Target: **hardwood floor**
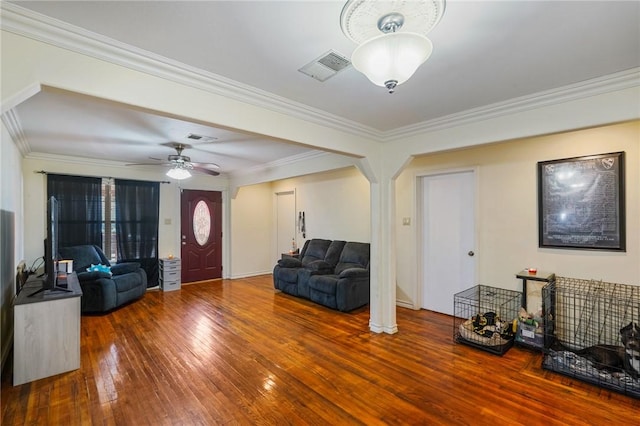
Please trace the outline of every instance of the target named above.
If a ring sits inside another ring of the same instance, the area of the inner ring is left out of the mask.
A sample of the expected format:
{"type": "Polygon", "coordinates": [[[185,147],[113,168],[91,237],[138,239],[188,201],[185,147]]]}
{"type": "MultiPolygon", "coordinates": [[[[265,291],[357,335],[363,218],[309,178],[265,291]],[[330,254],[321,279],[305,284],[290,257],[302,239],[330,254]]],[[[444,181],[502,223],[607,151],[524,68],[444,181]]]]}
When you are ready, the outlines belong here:
{"type": "Polygon", "coordinates": [[[369,332],[367,308],[346,315],[273,290],[271,275],[246,279],[215,281],[183,286],[179,292],[149,291],[142,300],[103,316],[83,316],[81,327],[81,369],[13,388],[9,368],[2,375],[2,425],[44,424],[57,425],[326,424],[489,424],[504,425],[605,424],[638,425],[640,401],[541,369],[541,355],[517,347],[500,357],[452,342],[452,318],[435,313],[398,308],[398,335],[380,335],[369,332]]]}

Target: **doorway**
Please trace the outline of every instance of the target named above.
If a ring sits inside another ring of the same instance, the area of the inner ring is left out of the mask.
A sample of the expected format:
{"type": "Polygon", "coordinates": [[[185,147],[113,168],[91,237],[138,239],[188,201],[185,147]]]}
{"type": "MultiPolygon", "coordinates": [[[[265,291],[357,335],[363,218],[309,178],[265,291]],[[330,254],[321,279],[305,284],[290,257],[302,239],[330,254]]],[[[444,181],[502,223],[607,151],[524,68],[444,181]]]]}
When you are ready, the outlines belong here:
{"type": "Polygon", "coordinates": [[[280,257],[281,253],[288,253],[292,248],[292,239],[297,245],[296,236],[296,204],[295,191],[276,192],[276,216],[277,220],[276,225],[276,262],[280,257]]]}
{"type": "Polygon", "coordinates": [[[419,298],[422,308],[451,315],[453,315],[453,295],[476,284],[475,274],[476,268],[475,243],[475,186],[476,174],[474,170],[461,170],[423,176],[418,179],[419,217],[421,221],[420,249],[421,253],[421,294],[419,298]]]}
{"type": "Polygon", "coordinates": [[[222,274],[222,193],[217,191],[187,190],[182,190],[181,195],[181,252],[182,266],[181,279],[183,283],[221,278],[222,274]]]}

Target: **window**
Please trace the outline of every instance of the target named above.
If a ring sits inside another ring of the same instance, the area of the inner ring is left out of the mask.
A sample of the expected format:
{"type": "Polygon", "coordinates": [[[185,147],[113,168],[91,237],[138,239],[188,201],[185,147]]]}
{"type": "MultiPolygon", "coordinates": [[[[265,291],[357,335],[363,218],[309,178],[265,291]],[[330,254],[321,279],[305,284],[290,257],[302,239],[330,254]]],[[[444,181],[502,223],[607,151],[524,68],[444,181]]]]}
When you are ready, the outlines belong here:
{"type": "Polygon", "coordinates": [[[113,179],[107,178],[103,178],[102,183],[102,215],[103,219],[101,228],[102,232],[102,238],[103,244],[102,248],[105,255],[110,261],[114,262],[118,259],[117,252],[117,245],[115,223],[116,202],[115,195],[115,189],[113,179]]]}
{"type": "Polygon", "coordinates": [[[47,179],[47,196],[55,196],[59,203],[59,247],[91,244],[101,247],[106,257],[112,262],[134,261],[140,263],[147,273],[148,282],[150,286],[157,284],[159,199],[159,183],[107,178],[97,178],[48,174],[47,179]]]}

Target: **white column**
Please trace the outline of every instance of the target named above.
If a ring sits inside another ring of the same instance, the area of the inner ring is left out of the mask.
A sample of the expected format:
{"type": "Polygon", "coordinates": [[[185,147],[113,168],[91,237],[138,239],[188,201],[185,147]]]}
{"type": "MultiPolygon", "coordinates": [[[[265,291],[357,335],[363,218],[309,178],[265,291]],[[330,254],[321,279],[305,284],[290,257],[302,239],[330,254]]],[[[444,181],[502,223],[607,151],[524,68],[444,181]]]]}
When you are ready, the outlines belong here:
{"type": "Polygon", "coordinates": [[[385,176],[380,183],[371,183],[371,223],[372,227],[371,258],[370,330],[374,332],[394,334],[398,331],[396,320],[396,261],[394,220],[395,214],[395,181],[385,176]]]}

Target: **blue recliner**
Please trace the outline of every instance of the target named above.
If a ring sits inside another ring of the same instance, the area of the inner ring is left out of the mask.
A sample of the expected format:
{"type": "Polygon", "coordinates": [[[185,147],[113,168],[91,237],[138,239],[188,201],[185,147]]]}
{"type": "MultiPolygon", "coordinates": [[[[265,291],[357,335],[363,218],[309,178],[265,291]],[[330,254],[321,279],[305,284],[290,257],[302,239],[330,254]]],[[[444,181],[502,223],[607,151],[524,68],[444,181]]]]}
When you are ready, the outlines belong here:
{"type": "Polygon", "coordinates": [[[73,260],[73,266],[83,292],[81,300],[81,313],[102,313],[107,312],[139,298],[145,294],[147,286],[147,276],[145,271],[141,268],[139,263],[133,262],[120,263],[112,265],[98,246],[92,245],[81,245],[77,246],[65,247],[59,249],[60,258],[73,260]],[[110,273],[99,271],[88,272],[87,269],[92,265],[105,265],[110,267],[110,273]]]}

